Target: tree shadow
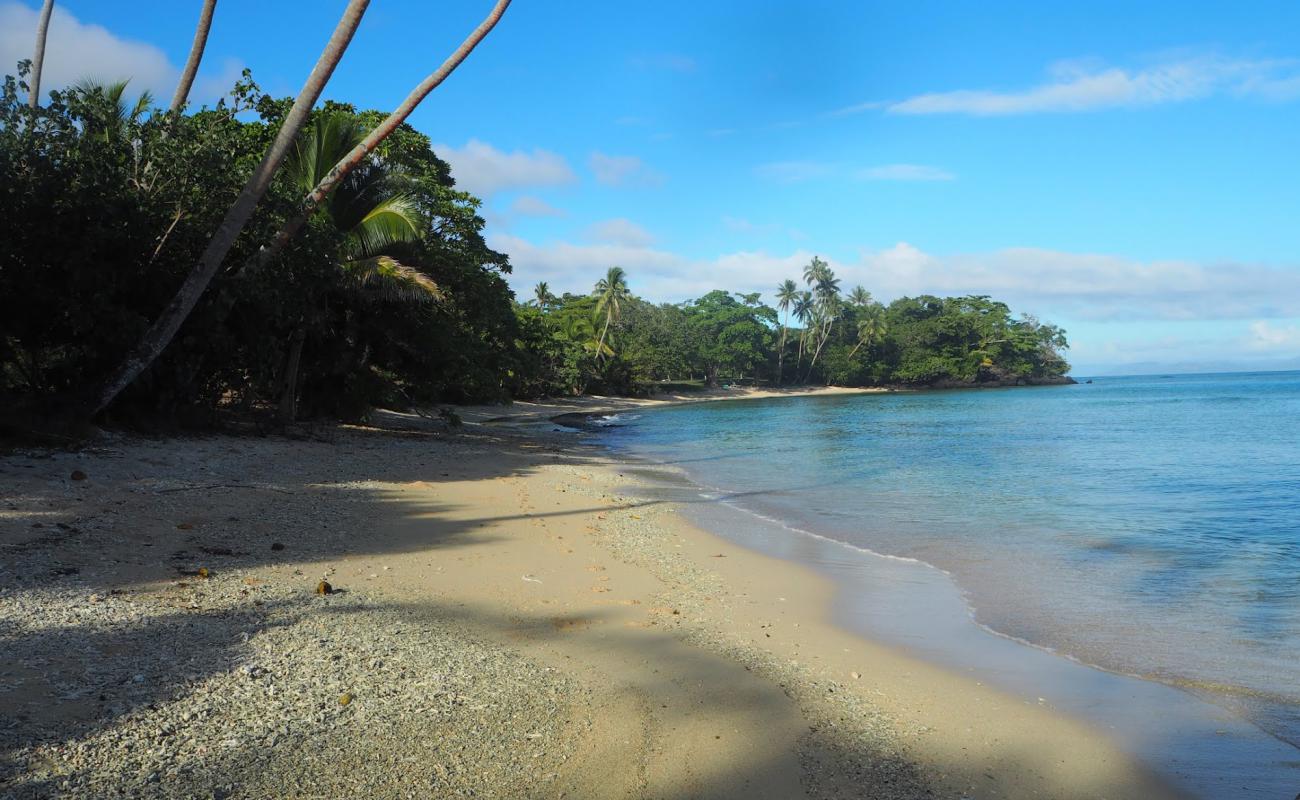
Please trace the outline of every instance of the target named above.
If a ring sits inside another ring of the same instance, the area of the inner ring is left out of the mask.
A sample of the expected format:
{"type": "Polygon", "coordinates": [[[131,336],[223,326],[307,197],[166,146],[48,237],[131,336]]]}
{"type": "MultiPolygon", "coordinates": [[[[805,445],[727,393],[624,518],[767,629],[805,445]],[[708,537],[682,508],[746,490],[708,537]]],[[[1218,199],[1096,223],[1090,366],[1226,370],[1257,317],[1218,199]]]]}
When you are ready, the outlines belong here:
{"type": "MultiPolygon", "coordinates": [[[[572,438],[517,437],[492,430],[447,437],[432,432],[353,429],[339,433],[347,451],[329,442],[217,437],[151,442],[84,453],[29,453],[0,458],[0,484],[19,488],[0,502],[0,601],[14,612],[0,618],[0,644],[7,654],[0,675],[0,789],[24,767],[23,756],[40,742],[82,741],[145,709],[183,701],[198,683],[246,665],[250,639],[311,614],[346,615],[355,611],[319,602],[304,593],[259,600],[253,585],[244,596],[215,607],[188,608],[185,600],[203,591],[245,591],[235,576],[246,570],[330,561],[344,556],[397,554],[436,547],[469,549],[492,540],[482,527],[506,520],[587,515],[608,506],[458,518],[457,485],[517,478],[553,462],[578,466],[605,463],[600,451],[572,438]],[[387,516],[392,503],[402,503],[402,514],[422,519],[418,537],[371,536],[368,521],[387,516]],[[181,604],[173,611],[97,620],[95,608],[122,600],[141,602],[146,594],[154,601],[181,604]],[[47,598],[86,611],[51,621],[39,609],[47,598]],[[201,567],[215,576],[207,582],[184,575],[201,567]],[[423,493],[417,501],[405,492],[414,484],[423,493]],[[40,624],[20,624],[26,609],[40,624]],[[86,480],[70,480],[73,469],[87,473],[86,480]],[[465,458],[466,448],[492,457],[465,458]]],[[[705,766],[653,796],[667,798],[772,796],[772,787],[790,786],[791,761],[777,752],[799,751],[798,784],[805,797],[931,797],[926,772],[897,749],[869,736],[841,709],[793,696],[778,674],[753,663],[753,679],[737,680],[737,660],[667,637],[660,644],[672,667],[634,687],[643,695],[668,696],[681,692],[680,675],[710,687],[708,714],[753,746],[734,748],[735,758],[700,761],[705,766]],[[761,726],[778,719],[779,730],[761,726]]],[[[506,614],[489,609],[425,602],[380,605],[398,615],[455,623],[503,642],[573,637],[601,620],[506,614]]],[[[657,768],[653,749],[621,752],[595,727],[582,739],[567,777],[571,797],[581,795],[575,771],[611,758],[644,757],[646,775],[657,768]]],[[[683,705],[646,710],[647,738],[670,743],[672,731],[698,724],[700,709],[683,705]]],[[[598,645],[635,661],[647,645],[643,633],[606,626],[598,645]]],[[[265,755],[250,742],[233,748],[222,764],[255,763],[265,755]]],[[[1072,796],[1124,796],[1099,775],[1072,796]]],[[[52,779],[26,785],[25,797],[59,793],[52,779]]],[[[1006,753],[1002,767],[1032,762],[1030,754],[1006,753]]],[[[670,501],[651,499],[622,503],[623,508],[646,508],[670,501]]],[[[524,796],[559,796],[553,785],[524,796]]],[[[697,499],[714,504],[746,493],[697,499]]],[[[642,786],[626,786],[628,796],[641,796],[642,786]]],[[[225,779],[215,774],[205,779],[215,787],[225,779]]]]}

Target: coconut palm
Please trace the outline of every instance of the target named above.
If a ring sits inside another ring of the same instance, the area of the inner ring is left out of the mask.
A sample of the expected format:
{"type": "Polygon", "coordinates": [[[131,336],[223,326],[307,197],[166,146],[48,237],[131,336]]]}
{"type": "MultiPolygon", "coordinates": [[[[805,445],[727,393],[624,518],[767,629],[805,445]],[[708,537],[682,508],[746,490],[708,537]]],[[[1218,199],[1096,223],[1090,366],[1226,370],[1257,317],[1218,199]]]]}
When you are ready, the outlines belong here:
{"type": "Polygon", "coordinates": [[[73,85],[72,90],[104,112],[95,114],[84,121],[84,134],[109,142],[120,137],[129,126],[137,122],[153,104],[153,95],[147,91],[142,92],[133,104],[126,100],[126,91],[129,79],[107,84],[103,84],[88,77],[73,85]]]}
{"type": "Polygon", "coordinates": [[[578,343],[586,350],[598,356],[613,355],[613,351],[608,343],[598,340],[595,332],[599,317],[587,317],[580,314],[574,314],[565,318],[562,324],[562,330],[566,337],[572,341],[578,343]]]}
{"type": "Polygon", "coordinates": [[[324,87],[343,56],[369,4],[369,0],[349,0],[341,19],[262,160],[209,240],[204,251],[168,305],[118,367],[88,400],[84,413],[88,419],[102,411],[157,358],[173,338],[208,286],[249,220],[307,121],[324,87]]]}
{"type": "Polygon", "coordinates": [[[282,227],[270,244],[253,255],[240,269],[254,268],[266,265],[301,228],[348,173],[366,161],[380,143],[401,126],[418,105],[456,69],[500,20],[512,0],[498,0],[486,18],[439,67],[416,86],[397,108],[328,171],[304,199],[302,211],[282,227]]]}
{"type": "Polygon", "coordinates": [[[788,328],[789,314],[791,308],[799,294],[798,286],[792,279],[786,279],[778,286],[776,294],[779,310],[785,313],[785,318],[782,324],[780,342],[778,349],[778,385],[783,382],[783,366],[784,350],[788,328]]]}
{"type": "Polygon", "coordinates": [[[30,75],[30,83],[28,104],[30,108],[34,109],[38,107],[40,100],[40,86],[49,25],[54,4],[54,0],[45,0],[39,19],[30,75]]]}
{"type": "Polygon", "coordinates": [[[798,293],[792,303],[793,314],[801,325],[796,370],[800,367],[809,334],[814,314],[815,305],[812,293],[806,290],[798,293]]]}
{"type": "Polygon", "coordinates": [[[858,321],[858,341],[849,355],[850,360],[862,346],[869,348],[883,337],[887,331],[887,325],[884,314],[884,309],[878,303],[867,308],[864,314],[858,321]]]}
{"type": "Polygon", "coordinates": [[[848,299],[851,305],[861,308],[865,308],[871,304],[873,299],[871,293],[860,285],[856,285],[848,295],[848,299]]]}
{"type": "MultiPolygon", "coordinates": [[[[379,163],[373,163],[352,172],[331,196],[325,210],[331,222],[345,237],[337,266],[341,274],[340,285],[348,291],[390,302],[424,303],[442,299],[442,291],[427,274],[401,263],[386,251],[402,244],[420,241],[423,223],[413,198],[389,190],[389,174],[379,163]]],[[[364,129],[353,115],[340,112],[324,114],[298,142],[285,167],[286,175],[304,192],[317,184],[323,171],[330,169],[340,155],[349,151],[364,137],[364,129]]],[[[306,338],[304,326],[294,331],[282,386],[280,417],[290,422],[296,414],[297,378],[302,349],[306,338]]]]}
{"type": "Polygon", "coordinates": [[[556,301],[555,296],[551,293],[547,282],[544,281],[537,283],[534,289],[536,301],[539,308],[545,311],[550,305],[556,301]]]}
{"type": "Polygon", "coordinates": [[[171,103],[170,111],[176,113],[180,112],[184,108],[205,49],[217,0],[204,0],[191,51],[171,103]]]}
{"type": "Polygon", "coordinates": [[[605,315],[597,352],[603,360],[606,339],[611,322],[620,316],[622,304],[631,296],[626,281],[626,273],[620,266],[609,267],[606,275],[596,283],[593,294],[597,297],[596,313],[605,315]]]}
{"type": "Polygon", "coordinates": [[[829,265],[815,256],[804,271],[804,279],[812,288],[818,325],[814,327],[816,343],[810,365],[804,379],[806,383],[824,346],[830,337],[835,320],[842,310],[842,302],[840,296],[840,279],[836,277],[829,265]]]}

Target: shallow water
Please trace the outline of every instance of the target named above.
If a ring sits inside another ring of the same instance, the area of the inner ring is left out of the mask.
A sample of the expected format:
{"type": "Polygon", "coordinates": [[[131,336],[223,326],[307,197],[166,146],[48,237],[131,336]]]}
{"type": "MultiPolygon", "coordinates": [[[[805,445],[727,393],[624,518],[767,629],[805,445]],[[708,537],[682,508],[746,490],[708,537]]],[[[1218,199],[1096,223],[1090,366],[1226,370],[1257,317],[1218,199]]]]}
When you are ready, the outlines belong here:
{"type": "Polygon", "coordinates": [[[692,512],[708,526],[761,549],[812,563],[835,576],[845,590],[837,612],[842,620],[939,661],[991,674],[1009,685],[1035,681],[1064,707],[1114,729],[1125,743],[1206,796],[1230,796],[1226,782],[1246,786],[1235,797],[1293,796],[1300,787],[1300,753],[1281,742],[1300,743],[1300,373],[1105,378],[1080,386],[710,403],[661,409],[625,420],[602,437],[616,447],[683,472],[714,502],[692,503],[692,512]],[[1191,703],[1184,692],[1089,670],[1058,656],[1183,688],[1215,704],[1191,703]],[[916,561],[874,563],[867,551],[916,561]],[[1168,717],[1158,725],[1144,720],[1152,706],[1168,717]],[[907,606],[876,614],[882,603],[907,606]]]}

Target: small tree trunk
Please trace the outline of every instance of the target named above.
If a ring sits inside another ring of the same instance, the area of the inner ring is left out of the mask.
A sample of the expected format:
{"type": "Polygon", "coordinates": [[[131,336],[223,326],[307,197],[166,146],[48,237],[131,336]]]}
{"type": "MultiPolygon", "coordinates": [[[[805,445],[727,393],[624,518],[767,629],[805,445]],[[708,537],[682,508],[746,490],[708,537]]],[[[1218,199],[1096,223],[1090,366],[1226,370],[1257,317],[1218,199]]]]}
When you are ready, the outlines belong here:
{"type": "Polygon", "coordinates": [[[204,0],[198,24],[190,53],[171,104],[171,112],[178,113],[182,110],[186,103],[205,49],[217,0],[204,0]]]}
{"type": "Polygon", "coordinates": [[[33,109],[38,107],[40,100],[40,86],[49,24],[55,0],[45,0],[39,19],[30,77],[29,107],[33,109]]]}
{"type": "Polygon", "coordinates": [[[783,323],[778,354],[778,374],[777,385],[780,386],[783,382],[783,368],[784,348],[786,340],[787,326],[783,323]]]}
{"type": "Polygon", "coordinates": [[[306,337],[305,329],[300,328],[293,333],[285,371],[285,375],[278,413],[279,421],[283,424],[292,423],[296,417],[297,385],[302,353],[306,337]]]}
{"type": "Polygon", "coordinates": [[[385,139],[404,122],[419,104],[453,72],[496,24],[512,0],[499,0],[485,19],[444,62],[436,71],[427,77],[411,91],[399,107],[366,136],[364,140],[338,162],[304,199],[301,213],[283,227],[269,246],[263,248],[242,266],[241,270],[262,267],[277,255],[315,212],[324,200],[343,179],[354,169],[385,139]]]}
{"type": "Polygon", "coordinates": [[[350,0],[344,14],[283,123],[272,145],[210,240],[206,249],[170,303],[119,367],[90,399],[85,410],[87,417],[92,417],[104,409],[145,369],[152,363],[170,342],[198,301],[248,221],[310,114],[325,85],[347,48],[369,4],[369,0],[350,0]]]}

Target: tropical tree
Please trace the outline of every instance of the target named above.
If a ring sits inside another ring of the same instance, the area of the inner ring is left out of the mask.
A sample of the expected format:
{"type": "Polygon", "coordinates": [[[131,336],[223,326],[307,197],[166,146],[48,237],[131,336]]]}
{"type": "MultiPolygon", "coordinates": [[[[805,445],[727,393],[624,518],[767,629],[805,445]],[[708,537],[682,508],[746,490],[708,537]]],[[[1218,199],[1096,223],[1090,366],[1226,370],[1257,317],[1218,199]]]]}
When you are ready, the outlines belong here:
{"type": "Polygon", "coordinates": [[[861,308],[865,308],[871,304],[873,299],[871,293],[860,285],[856,285],[852,290],[848,296],[848,300],[851,305],[861,308]]]}
{"type": "Polygon", "coordinates": [[[598,317],[595,319],[581,315],[575,314],[566,317],[562,324],[562,331],[569,340],[578,344],[586,351],[599,357],[612,356],[614,352],[610,346],[602,339],[598,339],[595,332],[598,317]]]}
{"type": "Polygon", "coordinates": [[[812,289],[816,322],[816,344],[808,371],[804,377],[806,382],[832,332],[835,319],[839,316],[842,304],[838,279],[829,265],[818,257],[814,257],[804,270],[804,280],[812,289]]]}
{"type": "MultiPolygon", "coordinates": [[[[378,161],[351,173],[331,196],[325,214],[344,239],[338,256],[339,286],[349,293],[369,294],[387,302],[426,303],[443,298],[442,289],[426,274],[400,262],[388,252],[397,245],[420,241],[423,226],[416,203],[410,196],[390,191],[389,170],[378,161]]],[[[365,136],[361,121],[352,113],[326,111],[296,145],[284,171],[299,189],[307,192],[319,182],[322,173],[365,136]]],[[[307,330],[300,324],[293,334],[282,386],[280,413],[282,421],[289,422],[296,416],[297,376],[307,330]]]]}
{"type": "Polygon", "coordinates": [[[811,292],[805,290],[799,292],[792,303],[793,314],[801,325],[796,370],[801,366],[803,355],[807,345],[815,309],[815,303],[811,292]]]}
{"type": "Polygon", "coordinates": [[[593,293],[597,299],[596,314],[605,316],[596,353],[602,358],[605,358],[605,343],[611,323],[619,317],[624,302],[631,297],[626,280],[626,273],[620,266],[609,267],[606,276],[596,282],[593,293]]]}
{"type": "Polygon", "coordinates": [[[170,112],[179,113],[184,108],[204,52],[217,0],[204,0],[190,53],[171,103],[170,112]]]}
{"type": "Polygon", "coordinates": [[[206,248],[169,304],[119,366],[88,400],[87,418],[103,410],[143,371],[152,364],[174,337],[217,272],[258,205],[307,121],[316,102],[351,41],[369,4],[369,0],[350,0],[324,50],[283,122],[273,142],[209,241],[206,248]]]}
{"type": "Polygon", "coordinates": [[[858,339],[857,343],[849,354],[851,359],[862,346],[869,348],[884,337],[888,329],[883,306],[874,304],[867,307],[864,314],[859,318],[857,327],[858,339]]]}
{"type": "Polygon", "coordinates": [[[84,79],[73,85],[72,90],[89,102],[87,107],[102,112],[84,120],[83,134],[100,138],[103,142],[111,142],[120,139],[124,131],[140,120],[153,103],[153,95],[147,91],[141,93],[133,104],[127,101],[125,94],[129,79],[107,84],[102,84],[93,79],[84,79]]]}
{"type": "Polygon", "coordinates": [[[253,256],[244,268],[263,266],[276,256],[316,211],[328,195],[349,172],[364,162],[379,145],[401,126],[418,105],[455,70],[500,20],[512,0],[498,0],[485,19],[439,67],[416,86],[396,109],[379,123],[370,133],[339,161],[304,198],[302,211],[284,225],[269,245],[253,256]]]}
{"type": "Polygon", "coordinates": [[[799,291],[796,283],[790,279],[786,279],[778,286],[776,294],[778,309],[786,315],[782,321],[780,341],[778,347],[778,385],[783,382],[783,363],[790,310],[798,295],[799,291]]]}
{"type": "Polygon", "coordinates": [[[39,19],[31,68],[28,104],[30,108],[34,109],[38,107],[40,100],[40,86],[49,24],[55,0],[45,0],[39,19]]]}
{"type": "Polygon", "coordinates": [[[551,305],[556,302],[556,297],[550,292],[548,283],[543,281],[536,284],[534,291],[536,301],[539,308],[544,311],[551,305]]]}

